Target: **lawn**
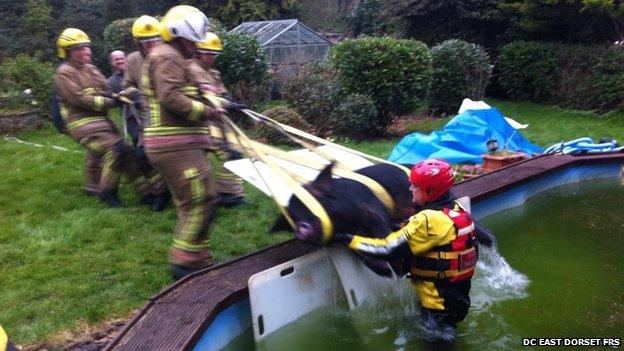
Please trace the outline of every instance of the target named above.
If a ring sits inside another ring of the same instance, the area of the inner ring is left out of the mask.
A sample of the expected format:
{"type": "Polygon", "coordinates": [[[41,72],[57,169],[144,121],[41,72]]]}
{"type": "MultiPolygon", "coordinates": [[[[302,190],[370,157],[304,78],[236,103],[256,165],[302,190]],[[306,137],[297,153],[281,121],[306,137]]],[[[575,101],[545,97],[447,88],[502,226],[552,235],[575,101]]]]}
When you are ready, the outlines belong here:
{"type": "MultiPolygon", "coordinates": [[[[16,343],[27,344],[62,338],[69,331],[77,332],[111,319],[125,317],[133,310],[145,304],[146,300],[171,282],[166,259],[175,221],[175,212],[171,207],[162,213],[154,213],[140,205],[130,186],[122,186],[121,196],[128,206],[122,209],[108,209],[94,198],[85,196],[81,191],[83,156],[81,147],[48,126],[42,130],[17,134],[18,139],[44,145],[37,147],[0,139],[0,265],[0,322],[16,343]],[[70,149],[66,151],[55,149],[53,145],[70,149]]],[[[501,109],[506,115],[531,126],[522,134],[541,146],[585,136],[597,138],[609,136],[624,142],[624,118],[618,115],[602,118],[592,113],[567,110],[529,103],[489,101],[501,109]]],[[[283,233],[272,235],[266,233],[278,211],[271,201],[257,190],[246,187],[251,204],[232,209],[219,209],[211,234],[211,244],[217,262],[222,262],[288,239],[290,235],[283,233]]],[[[387,157],[398,138],[364,142],[344,142],[347,146],[378,156],[387,157]]],[[[409,130],[432,131],[447,123],[447,119],[426,120],[409,126],[409,130]]]]}

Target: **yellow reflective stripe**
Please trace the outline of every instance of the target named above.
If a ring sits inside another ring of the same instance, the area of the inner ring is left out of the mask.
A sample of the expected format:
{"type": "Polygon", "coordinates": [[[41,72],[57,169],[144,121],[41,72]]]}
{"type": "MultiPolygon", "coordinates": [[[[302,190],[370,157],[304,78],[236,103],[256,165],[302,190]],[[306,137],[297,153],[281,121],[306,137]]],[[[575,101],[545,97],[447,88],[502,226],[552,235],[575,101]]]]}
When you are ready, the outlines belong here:
{"type": "Polygon", "coordinates": [[[60,111],[61,117],[67,124],[68,116],[68,110],[64,103],[60,103],[60,111]]]}
{"type": "Polygon", "coordinates": [[[83,94],[90,95],[94,95],[96,92],[95,88],[91,87],[88,87],[82,90],[83,94]]]}
{"type": "Polygon", "coordinates": [[[102,117],[85,117],[71,122],[67,124],[67,128],[70,130],[81,127],[89,123],[97,121],[106,121],[106,118],[102,117]]]}
{"type": "Polygon", "coordinates": [[[150,118],[149,125],[154,126],[158,126],[161,124],[160,105],[158,101],[155,97],[154,91],[151,87],[151,82],[147,73],[148,71],[144,67],[141,78],[144,89],[144,95],[148,101],[150,118]]]}
{"type": "Polygon", "coordinates": [[[188,251],[196,251],[194,252],[200,251],[207,248],[210,248],[209,241],[208,239],[203,242],[199,244],[193,244],[183,240],[174,239],[172,245],[173,247],[188,251]]]}
{"type": "Polygon", "coordinates": [[[204,218],[205,205],[205,186],[202,179],[199,176],[198,169],[194,167],[184,171],[185,178],[190,180],[191,192],[191,199],[192,197],[191,205],[192,207],[189,215],[183,227],[180,231],[180,239],[187,242],[193,242],[197,237],[199,229],[204,218]]]}
{"type": "Polygon", "coordinates": [[[201,103],[197,101],[192,101],[192,110],[188,116],[188,119],[194,121],[198,121],[201,117],[203,113],[204,109],[204,104],[201,103]]]}
{"type": "Polygon", "coordinates": [[[148,127],[144,129],[144,136],[165,136],[169,135],[190,134],[209,134],[209,131],[207,127],[167,127],[162,126],[158,127],[148,127]]]}
{"type": "Polygon", "coordinates": [[[181,89],[183,94],[188,96],[197,97],[199,96],[199,90],[197,87],[193,86],[186,86],[181,89]]]}
{"type": "Polygon", "coordinates": [[[96,96],[95,98],[94,96],[94,108],[96,111],[100,111],[103,109],[104,105],[104,97],[100,96],[96,96]]]}

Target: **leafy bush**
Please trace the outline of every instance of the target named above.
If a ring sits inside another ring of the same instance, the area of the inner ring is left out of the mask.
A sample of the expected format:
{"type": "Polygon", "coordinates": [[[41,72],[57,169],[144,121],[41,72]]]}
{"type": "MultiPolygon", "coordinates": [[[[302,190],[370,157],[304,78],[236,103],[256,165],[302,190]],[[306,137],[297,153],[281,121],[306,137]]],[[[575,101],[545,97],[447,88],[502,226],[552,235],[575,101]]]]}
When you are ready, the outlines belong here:
{"type": "Polygon", "coordinates": [[[117,50],[121,50],[128,53],[136,50],[131,30],[133,24],[136,18],[126,18],[122,19],[116,20],[106,26],[103,34],[107,51],[117,50]]]}
{"type": "Polygon", "coordinates": [[[429,98],[429,105],[435,112],[452,113],[456,112],[464,98],[481,100],[492,73],[492,67],[488,53],[481,46],[455,39],[445,41],[437,45],[430,50],[433,68],[432,81],[429,98]]]}
{"type": "Polygon", "coordinates": [[[624,107],[624,48],[620,46],[613,46],[602,53],[596,64],[592,67],[591,84],[591,89],[589,90],[592,94],[588,99],[591,104],[602,111],[624,107]]]}
{"type": "Polygon", "coordinates": [[[50,104],[52,93],[52,79],[54,72],[54,68],[52,64],[48,62],[42,62],[37,59],[24,54],[20,54],[14,58],[9,58],[3,61],[2,65],[0,65],[0,78],[2,89],[9,91],[22,91],[28,89],[32,89],[32,93],[36,102],[44,111],[50,111],[50,104]]]}
{"type": "Polygon", "coordinates": [[[251,104],[255,103],[266,98],[268,87],[263,85],[267,74],[268,66],[266,58],[257,40],[249,35],[218,33],[223,44],[223,51],[217,58],[215,62],[215,68],[221,72],[222,78],[224,83],[232,93],[235,98],[251,104]]]}
{"type": "Polygon", "coordinates": [[[324,133],[332,129],[331,114],[337,103],[341,89],[340,85],[337,79],[335,70],[325,62],[315,62],[304,66],[297,75],[286,78],[282,90],[284,99],[299,112],[308,123],[317,127],[317,132],[324,133]]]}
{"type": "Polygon", "coordinates": [[[332,113],[331,116],[333,132],[338,135],[350,137],[357,139],[361,139],[366,136],[377,135],[381,133],[385,130],[385,126],[379,126],[379,114],[370,96],[355,94],[351,94],[344,98],[332,113]]]}
{"type": "MultiPolygon", "coordinates": [[[[310,131],[311,127],[297,112],[284,106],[276,106],[278,107],[271,108],[263,112],[262,114],[275,120],[278,122],[285,124],[304,131],[310,131]]],[[[257,135],[270,143],[277,143],[282,144],[287,143],[291,143],[291,140],[278,131],[273,128],[263,124],[259,124],[257,127],[257,135]]]]}
{"type": "Polygon", "coordinates": [[[499,78],[499,83],[510,97],[514,99],[530,99],[541,102],[549,102],[555,94],[555,90],[557,86],[557,69],[556,48],[555,44],[535,42],[518,41],[503,46],[500,51],[497,61],[498,69],[500,73],[499,78]]]}
{"type": "Polygon", "coordinates": [[[338,71],[339,80],[346,94],[358,94],[370,96],[379,113],[378,127],[386,128],[390,121],[393,114],[404,114],[412,111],[416,104],[423,101],[426,97],[431,79],[431,59],[429,51],[425,44],[412,40],[402,40],[384,37],[385,38],[362,38],[351,40],[346,40],[333,47],[331,53],[331,62],[338,71]]]}

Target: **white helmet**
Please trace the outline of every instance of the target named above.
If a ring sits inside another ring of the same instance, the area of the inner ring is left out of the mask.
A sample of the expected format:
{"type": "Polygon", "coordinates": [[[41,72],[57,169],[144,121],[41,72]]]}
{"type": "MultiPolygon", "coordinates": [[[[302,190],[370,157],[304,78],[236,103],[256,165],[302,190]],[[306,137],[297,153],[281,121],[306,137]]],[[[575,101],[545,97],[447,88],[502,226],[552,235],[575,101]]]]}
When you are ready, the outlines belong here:
{"type": "Polygon", "coordinates": [[[179,5],[170,9],[165,15],[162,20],[162,36],[165,41],[173,41],[177,36],[197,43],[205,40],[206,34],[210,28],[209,20],[201,11],[194,7],[186,5],[179,5]]]}

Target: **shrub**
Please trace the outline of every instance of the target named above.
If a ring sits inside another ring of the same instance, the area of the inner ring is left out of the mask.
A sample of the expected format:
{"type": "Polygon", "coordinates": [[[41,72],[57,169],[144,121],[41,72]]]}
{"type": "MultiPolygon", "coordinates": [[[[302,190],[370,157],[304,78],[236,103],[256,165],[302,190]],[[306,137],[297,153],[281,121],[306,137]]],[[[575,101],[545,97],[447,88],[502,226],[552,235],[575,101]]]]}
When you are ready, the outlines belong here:
{"type": "MultiPolygon", "coordinates": [[[[218,33],[223,44],[223,52],[216,58],[215,67],[220,71],[224,83],[235,96],[235,98],[251,103],[255,102],[258,98],[251,94],[255,87],[260,85],[265,79],[268,68],[268,65],[264,54],[257,40],[249,35],[218,33]]],[[[262,100],[266,97],[266,90],[263,91],[262,100]]]]}
{"type": "Polygon", "coordinates": [[[125,18],[123,19],[115,20],[106,26],[103,33],[106,50],[109,52],[113,50],[121,50],[128,53],[136,50],[131,30],[133,24],[136,18],[125,18]]]}
{"type": "MultiPolygon", "coordinates": [[[[284,106],[276,106],[278,107],[271,108],[263,112],[262,114],[275,120],[278,122],[306,131],[310,131],[311,127],[297,112],[284,106]]],[[[291,140],[278,131],[273,128],[263,124],[259,124],[257,127],[257,135],[270,143],[291,143],[291,140]]]]}
{"type": "Polygon", "coordinates": [[[442,42],[431,49],[432,64],[433,70],[432,81],[428,103],[434,112],[455,113],[459,107],[463,99],[467,97],[474,100],[481,100],[492,73],[492,67],[488,53],[481,46],[460,40],[454,39],[442,42]]]}
{"type": "Polygon", "coordinates": [[[322,61],[309,64],[303,67],[297,75],[286,78],[282,90],[284,99],[299,112],[306,121],[317,128],[317,132],[324,133],[332,129],[331,120],[331,115],[341,90],[340,84],[336,78],[336,73],[334,69],[325,62],[322,61]]]}
{"type": "Polygon", "coordinates": [[[379,123],[378,113],[372,100],[369,96],[357,94],[351,94],[344,98],[332,113],[331,116],[333,132],[338,135],[345,136],[357,139],[361,139],[366,136],[377,135],[385,130],[385,126],[380,126],[379,123]]]}
{"type": "Polygon", "coordinates": [[[557,71],[556,48],[555,44],[545,43],[518,41],[506,45],[501,48],[497,61],[498,69],[500,73],[499,78],[499,83],[507,94],[514,99],[530,99],[541,102],[549,102],[555,94],[555,90],[557,86],[557,71]]]}
{"type": "Polygon", "coordinates": [[[393,114],[404,114],[412,111],[416,104],[423,101],[426,97],[429,88],[431,77],[431,59],[429,51],[425,44],[412,40],[402,40],[384,37],[385,38],[362,38],[343,41],[332,48],[330,59],[333,65],[338,71],[339,80],[346,94],[360,94],[370,96],[379,112],[379,127],[387,128],[393,114]]]}
{"type": "Polygon", "coordinates": [[[2,65],[0,65],[0,80],[2,83],[2,89],[10,91],[32,89],[32,93],[37,104],[45,111],[49,112],[52,93],[52,79],[54,72],[54,68],[52,64],[48,62],[42,62],[37,59],[24,54],[20,54],[14,58],[9,58],[3,61],[2,65]]]}
{"type": "Polygon", "coordinates": [[[623,94],[624,90],[624,48],[620,46],[613,46],[603,52],[596,64],[592,67],[591,86],[591,96],[589,100],[595,108],[605,111],[612,109],[624,107],[624,98],[623,94]]]}

